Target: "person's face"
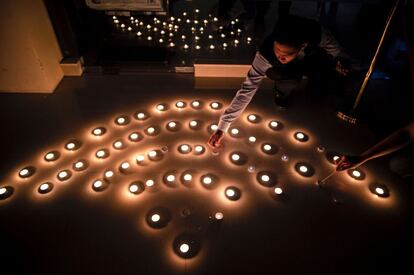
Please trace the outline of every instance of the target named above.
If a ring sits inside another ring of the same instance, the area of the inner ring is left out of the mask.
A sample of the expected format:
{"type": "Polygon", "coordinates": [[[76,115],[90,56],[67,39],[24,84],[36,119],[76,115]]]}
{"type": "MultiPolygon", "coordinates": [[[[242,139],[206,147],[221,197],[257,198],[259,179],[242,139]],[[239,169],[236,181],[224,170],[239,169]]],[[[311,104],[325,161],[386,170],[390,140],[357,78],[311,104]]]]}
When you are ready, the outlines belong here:
{"type": "Polygon", "coordinates": [[[281,44],[279,42],[275,41],[273,47],[274,52],[277,58],[282,64],[286,64],[290,62],[295,59],[298,55],[301,49],[302,49],[307,45],[303,44],[301,48],[297,48],[292,46],[281,44]]]}

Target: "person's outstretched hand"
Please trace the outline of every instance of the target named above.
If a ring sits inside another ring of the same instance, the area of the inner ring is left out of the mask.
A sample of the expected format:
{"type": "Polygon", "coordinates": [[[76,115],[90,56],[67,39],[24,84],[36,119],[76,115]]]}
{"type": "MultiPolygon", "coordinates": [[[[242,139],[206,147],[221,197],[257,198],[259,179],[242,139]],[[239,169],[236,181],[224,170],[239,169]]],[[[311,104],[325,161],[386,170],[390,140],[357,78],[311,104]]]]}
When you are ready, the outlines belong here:
{"type": "Polygon", "coordinates": [[[342,171],[355,168],[361,164],[362,163],[362,159],[358,156],[351,156],[343,155],[335,162],[336,164],[336,171],[342,171]]]}
{"type": "Polygon", "coordinates": [[[347,65],[345,65],[343,61],[339,60],[338,60],[336,64],[336,67],[335,68],[338,73],[344,76],[347,76],[349,72],[349,69],[347,65]]]}
{"type": "Polygon", "coordinates": [[[208,145],[213,149],[220,147],[222,140],[224,136],[224,132],[220,130],[216,130],[211,136],[208,141],[208,145]]]}

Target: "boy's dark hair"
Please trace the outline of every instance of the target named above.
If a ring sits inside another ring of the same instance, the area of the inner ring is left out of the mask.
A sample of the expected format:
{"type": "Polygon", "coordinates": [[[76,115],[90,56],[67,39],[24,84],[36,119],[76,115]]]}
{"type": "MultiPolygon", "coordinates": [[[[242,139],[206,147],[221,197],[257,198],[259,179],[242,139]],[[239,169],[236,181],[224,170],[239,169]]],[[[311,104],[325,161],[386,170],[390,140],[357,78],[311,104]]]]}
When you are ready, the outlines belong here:
{"type": "Polygon", "coordinates": [[[299,49],[304,43],[308,42],[312,42],[312,37],[315,32],[314,28],[317,23],[313,20],[304,18],[298,16],[288,15],[279,19],[275,27],[273,35],[274,40],[284,45],[287,45],[299,49]]]}

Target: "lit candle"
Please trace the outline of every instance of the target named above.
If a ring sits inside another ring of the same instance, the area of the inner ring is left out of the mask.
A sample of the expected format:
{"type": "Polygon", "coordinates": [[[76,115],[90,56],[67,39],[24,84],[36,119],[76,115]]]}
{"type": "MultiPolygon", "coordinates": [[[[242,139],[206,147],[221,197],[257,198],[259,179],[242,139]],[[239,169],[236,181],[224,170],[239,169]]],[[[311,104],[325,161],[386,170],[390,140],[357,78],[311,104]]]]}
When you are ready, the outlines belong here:
{"type": "Polygon", "coordinates": [[[182,253],[186,253],[188,252],[190,248],[189,245],[184,243],[185,244],[181,244],[180,246],[180,250],[182,253]]]}
{"type": "Polygon", "coordinates": [[[124,162],[121,164],[121,168],[125,170],[129,168],[130,166],[129,162],[124,162]]]}
{"type": "Polygon", "coordinates": [[[184,178],[185,181],[191,181],[192,179],[192,175],[190,174],[185,174],[183,178],[184,178]]]}
{"type": "Polygon", "coordinates": [[[223,213],[219,212],[218,211],[215,215],[215,219],[218,220],[222,220],[224,217],[223,213]]]}
{"type": "Polygon", "coordinates": [[[146,186],[150,187],[154,186],[154,180],[150,179],[146,181],[146,186]]]}
{"type": "Polygon", "coordinates": [[[155,214],[151,216],[151,220],[154,222],[158,222],[160,219],[160,215],[156,214],[155,214]]]}
{"type": "Polygon", "coordinates": [[[232,158],[233,161],[239,161],[240,160],[240,156],[237,154],[232,154],[231,158],[232,158]]]}
{"type": "Polygon", "coordinates": [[[255,115],[252,114],[248,116],[248,120],[251,122],[255,122],[257,118],[255,115]]]}
{"type": "Polygon", "coordinates": [[[136,157],[136,161],[139,163],[143,162],[145,158],[145,156],[143,155],[139,155],[136,157]]]}
{"type": "Polygon", "coordinates": [[[205,176],[205,178],[204,176],[202,180],[203,184],[204,184],[208,185],[212,183],[212,181],[211,177],[207,176],[205,176]]]}
{"type": "Polygon", "coordinates": [[[170,183],[175,181],[175,176],[173,175],[168,175],[166,179],[169,183],[170,181],[170,183]]]}
{"type": "Polygon", "coordinates": [[[233,128],[231,131],[231,134],[234,135],[238,135],[239,134],[239,130],[237,128],[233,128]]]}
{"type": "Polygon", "coordinates": [[[280,187],[276,187],[274,190],[275,194],[280,195],[284,192],[283,191],[280,187]]]}

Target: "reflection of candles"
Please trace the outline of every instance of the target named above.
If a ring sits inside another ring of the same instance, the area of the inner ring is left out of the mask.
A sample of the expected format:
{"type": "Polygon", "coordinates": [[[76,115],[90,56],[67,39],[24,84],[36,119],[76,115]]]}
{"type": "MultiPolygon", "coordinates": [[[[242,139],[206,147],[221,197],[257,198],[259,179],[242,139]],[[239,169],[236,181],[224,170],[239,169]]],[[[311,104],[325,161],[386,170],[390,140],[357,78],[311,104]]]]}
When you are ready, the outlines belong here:
{"type": "Polygon", "coordinates": [[[225,34],[222,33],[221,36],[223,38],[227,37],[225,35],[225,34]]]}
{"type": "Polygon", "coordinates": [[[215,47],[214,45],[210,45],[210,47],[208,47],[212,50],[216,48],[215,47]]]}
{"type": "Polygon", "coordinates": [[[172,47],[174,47],[176,45],[172,42],[170,42],[169,46],[172,47]]]}
{"type": "Polygon", "coordinates": [[[198,45],[195,46],[196,50],[200,50],[198,49],[202,48],[198,45]]]}
{"type": "Polygon", "coordinates": [[[208,35],[208,36],[209,39],[213,39],[213,36],[212,35],[208,35]]]}
{"type": "Polygon", "coordinates": [[[137,36],[142,36],[142,34],[139,30],[137,33],[137,36]]]}

